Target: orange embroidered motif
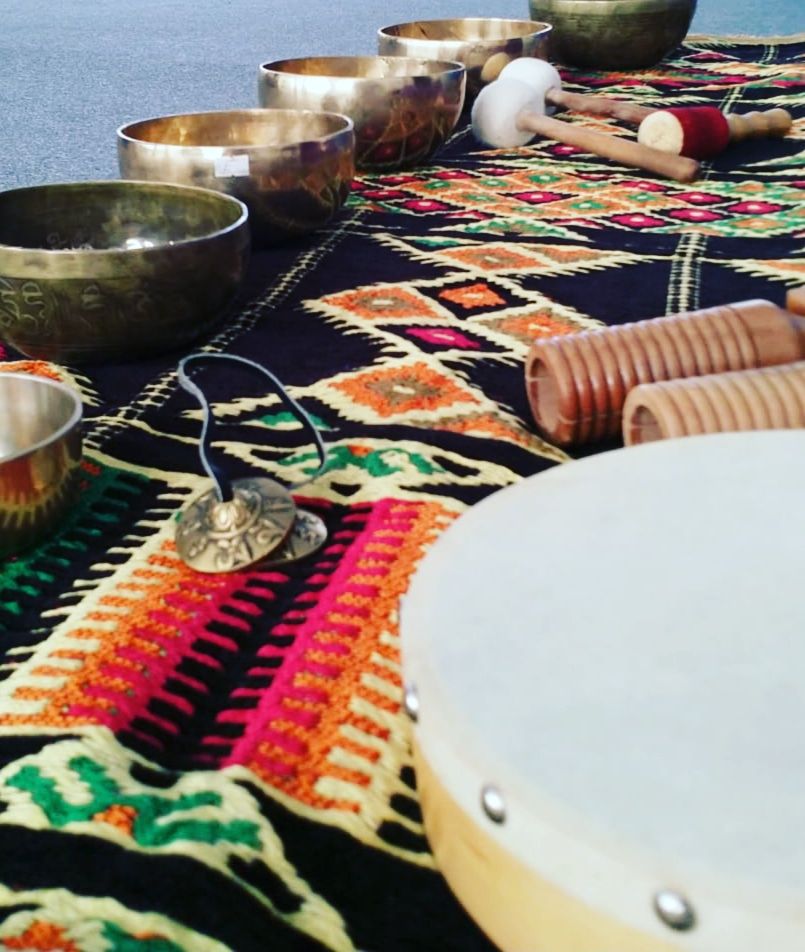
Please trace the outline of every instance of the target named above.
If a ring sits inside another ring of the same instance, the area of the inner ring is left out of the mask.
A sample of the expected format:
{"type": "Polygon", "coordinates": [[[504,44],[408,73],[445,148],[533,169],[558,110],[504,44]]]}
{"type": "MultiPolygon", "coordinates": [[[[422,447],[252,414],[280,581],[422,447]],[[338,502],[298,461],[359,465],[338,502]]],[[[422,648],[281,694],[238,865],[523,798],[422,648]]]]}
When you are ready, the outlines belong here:
{"type": "Polygon", "coordinates": [[[80,952],[79,946],[67,938],[65,931],[60,926],[40,920],[35,920],[23,933],[15,937],[6,937],[1,940],[4,947],[8,949],[41,952],[80,952]]]}
{"type": "Polygon", "coordinates": [[[574,263],[591,262],[602,258],[602,253],[597,250],[589,249],[576,246],[567,246],[551,245],[545,244],[540,247],[540,253],[545,257],[554,261],[564,263],[574,263]]]}
{"type": "Polygon", "coordinates": [[[533,435],[528,430],[516,427],[501,417],[494,414],[481,414],[449,418],[444,418],[439,421],[439,428],[450,432],[480,435],[506,440],[525,447],[533,446],[535,440],[533,435]]]}
{"type": "Polygon", "coordinates": [[[467,247],[457,247],[450,250],[445,256],[467,266],[492,273],[499,273],[509,271],[516,271],[523,268],[533,268],[535,263],[534,258],[519,251],[515,251],[510,245],[498,243],[467,247]]]}
{"type": "Polygon", "coordinates": [[[447,289],[439,293],[439,297],[457,304],[466,309],[474,308],[482,306],[492,306],[505,304],[505,300],[483,283],[479,283],[464,287],[447,289]]]}
{"type": "Polygon", "coordinates": [[[61,377],[56,367],[48,362],[39,360],[21,360],[15,361],[4,362],[2,366],[2,372],[17,372],[46,377],[53,380],[60,381],[61,377]]]}
{"type": "Polygon", "coordinates": [[[505,334],[528,345],[536,338],[570,333],[578,329],[558,318],[548,310],[537,310],[529,313],[522,313],[484,321],[485,325],[505,334]]]}
{"type": "Polygon", "coordinates": [[[409,364],[378,368],[332,383],[333,387],[347,395],[357,403],[369,407],[381,417],[386,418],[412,411],[424,413],[459,403],[478,403],[477,399],[470,389],[459,386],[445,374],[440,373],[424,363],[418,362],[409,364]]]}
{"type": "Polygon", "coordinates": [[[94,821],[106,823],[119,829],[126,834],[131,836],[134,823],[137,816],[137,812],[134,807],[127,805],[115,804],[108,808],[95,814],[92,818],[94,821]]]}
{"type": "Polygon", "coordinates": [[[342,294],[331,295],[321,299],[322,303],[368,320],[377,321],[392,319],[443,319],[436,309],[432,307],[424,296],[398,287],[368,287],[342,294]]]}

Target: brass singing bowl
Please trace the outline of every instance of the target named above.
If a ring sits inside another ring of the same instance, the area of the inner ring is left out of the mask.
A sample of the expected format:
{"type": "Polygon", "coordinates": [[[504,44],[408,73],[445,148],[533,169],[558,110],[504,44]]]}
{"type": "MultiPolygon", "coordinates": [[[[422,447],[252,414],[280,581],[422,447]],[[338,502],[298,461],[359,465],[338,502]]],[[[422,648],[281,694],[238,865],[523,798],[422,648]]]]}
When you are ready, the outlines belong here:
{"type": "Polygon", "coordinates": [[[122,177],[202,186],[230,194],[247,204],[253,236],[262,244],[276,243],[308,233],[327,224],[347,200],[354,171],[354,135],[352,121],[347,117],[326,112],[290,109],[250,109],[187,114],[152,118],[122,126],[117,133],[119,167],[122,177]]]}
{"type": "Polygon", "coordinates": [[[0,192],[0,338],[29,357],[65,363],[79,363],[128,359],[169,351],[202,335],[220,319],[233,298],[246,269],[250,242],[247,208],[236,199],[212,191],[169,184],[126,181],[105,181],[37,186],[0,192]]]}
{"type": "Polygon", "coordinates": [[[263,64],[259,70],[259,99],[263,106],[335,111],[349,116],[354,122],[356,139],[355,156],[357,168],[369,171],[387,171],[410,167],[426,160],[444,143],[454,128],[462,110],[465,93],[465,70],[460,63],[417,58],[368,56],[354,57],[327,57],[290,59],[263,64]]]}
{"type": "Polygon", "coordinates": [[[503,67],[513,59],[524,57],[546,58],[551,25],[545,22],[492,18],[461,18],[414,21],[385,27],[378,30],[378,50],[381,55],[416,57],[456,61],[464,65],[467,71],[467,99],[473,99],[484,85],[496,79],[503,67]]]}
{"type": "Polygon", "coordinates": [[[597,69],[625,70],[645,68],[655,65],[680,44],[686,35],[696,8],[696,0],[529,0],[530,16],[548,19],[553,25],[549,50],[551,59],[564,64],[597,69]]]}
{"type": "Polygon", "coordinates": [[[19,553],[43,541],[57,529],[76,499],[82,447],[81,419],[82,403],[78,393],[65,385],[47,378],[22,373],[0,372],[0,558],[19,553]]]}

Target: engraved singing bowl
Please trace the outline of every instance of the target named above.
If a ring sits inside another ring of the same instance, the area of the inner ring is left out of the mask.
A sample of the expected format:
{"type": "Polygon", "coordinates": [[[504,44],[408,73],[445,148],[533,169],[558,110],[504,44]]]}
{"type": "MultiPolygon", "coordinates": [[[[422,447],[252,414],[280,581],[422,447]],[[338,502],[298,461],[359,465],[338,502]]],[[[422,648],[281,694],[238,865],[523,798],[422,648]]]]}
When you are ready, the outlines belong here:
{"type": "Polygon", "coordinates": [[[29,357],[65,363],[86,363],[104,360],[124,360],[169,351],[202,335],[220,319],[234,297],[246,269],[250,242],[247,208],[236,199],[205,189],[144,182],[106,181],[37,186],[0,192],[0,338],[29,357]]]}
{"type": "Polygon", "coordinates": [[[415,58],[368,56],[356,57],[335,56],[291,59],[262,64],[259,71],[259,98],[262,106],[330,110],[349,115],[355,126],[357,168],[369,171],[387,171],[410,167],[426,160],[443,144],[453,130],[463,107],[465,91],[465,71],[462,64],[415,58]]]}
{"type": "Polygon", "coordinates": [[[461,18],[414,21],[385,27],[378,30],[378,50],[381,55],[416,57],[457,61],[465,66],[467,73],[467,99],[473,99],[484,85],[496,79],[501,69],[512,59],[527,57],[547,58],[548,40],[551,30],[550,23],[521,20],[491,18],[461,18]]]}
{"type": "Polygon", "coordinates": [[[56,530],[76,499],[82,446],[81,422],[82,406],[78,393],[61,383],[28,373],[0,373],[0,558],[18,553],[44,540],[56,530]]]}
{"type": "Polygon", "coordinates": [[[352,122],[348,117],[327,112],[278,109],[251,109],[197,113],[151,118],[122,126],[117,135],[119,165],[122,177],[202,186],[234,196],[247,204],[253,236],[262,244],[273,244],[308,233],[327,224],[347,200],[354,171],[354,135],[352,122]]]}
{"type": "Polygon", "coordinates": [[[529,0],[530,16],[548,19],[553,26],[549,47],[551,59],[564,64],[597,69],[627,70],[645,68],[655,65],[680,44],[686,35],[696,8],[696,0],[529,0]]]}

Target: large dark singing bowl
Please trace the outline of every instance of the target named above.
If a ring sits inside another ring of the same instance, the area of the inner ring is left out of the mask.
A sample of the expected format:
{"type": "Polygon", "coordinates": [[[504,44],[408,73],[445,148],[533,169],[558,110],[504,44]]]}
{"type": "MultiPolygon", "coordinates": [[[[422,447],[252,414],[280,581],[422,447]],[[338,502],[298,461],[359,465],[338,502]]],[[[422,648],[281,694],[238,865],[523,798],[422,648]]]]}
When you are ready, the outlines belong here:
{"type": "Polygon", "coordinates": [[[351,119],[329,112],[289,109],[255,109],[197,113],[148,119],[123,126],[118,132],[118,155],[122,177],[164,181],[203,186],[233,195],[248,205],[253,234],[263,243],[275,243],[310,232],[328,223],[346,201],[354,173],[354,133],[351,119]]]}
{"type": "Polygon", "coordinates": [[[248,211],[238,200],[209,190],[165,184],[112,181],[50,185],[0,192],[0,337],[27,356],[66,363],[127,359],[171,350],[203,334],[219,319],[232,300],[245,271],[249,250],[248,211]]]}
{"type": "Polygon", "coordinates": [[[524,20],[489,18],[461,18],[414,21],[381,28],[378,32],[378,50],[381,55],[415,57],[459,61],[467,70],[467,99],[473,99],[483,86],[497,78],[501,69],[512,59],[524,57],[546,58],[551,27],[549,23],[524,20]]]}
{"type": "Polygon", "coordinates": [[[61,383],[27,373],[0,373],[0,558],[20,552],[44,540],[55,531],[76,499],[82,447],[81,423],[82,403],[78,393],[61,383]]]}
{"type": "Polygon", "coordinates": [[[442,145],[454,128],[463,107],[465,91],[465,70],[459,63],[406,58],[372,56],[354,57],[327,57],[291,59],[262,64],[259,71],[259,96],[262,106],[332,110],[349,116],[354,121],[356,141],[356,166],[362,170],[385,171],[410,167],[427,159],[442,145]]]}
{"type": "Polygon", "coordinates": [[[696,8],[696,0],[528,0],[531,16],[548,19],[553,25],[550,46],[550,58],[564,64],[599,69],[624,70],[645,68],[655,65],[680,44],[686,35],[696,8]]]}

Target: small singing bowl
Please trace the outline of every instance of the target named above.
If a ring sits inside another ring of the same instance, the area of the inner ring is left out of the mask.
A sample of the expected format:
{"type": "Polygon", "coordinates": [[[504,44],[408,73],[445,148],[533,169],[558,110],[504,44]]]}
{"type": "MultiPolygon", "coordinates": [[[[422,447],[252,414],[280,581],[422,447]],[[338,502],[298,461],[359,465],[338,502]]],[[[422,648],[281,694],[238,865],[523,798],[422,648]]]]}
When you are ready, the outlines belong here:
{"type": "Polygon", "coordinates": [[[631,70],[654,66],[679,45],[686,35],[696,8],[696,0],[528,0],[531,16],[548,18],[553,25],[549,48],[551,59],[564,64],[603,70],[631,70]]]}
{"type": "Polygon", "coordinates": [[[290,109],[251,109],[184,114],[147,119],[122,126],[117,133],[119,167],[123,178],[172,182],[219,190],[242,200],[248,208],[253,237],[261,244],[274,244],[312,232],[328,223],[347,200],[354,171],[354,131],[350,118],[328,112],[290,109]]]}
{"type": "Polygon", "coordinates": [[[429,158],[446,140],[456,125],[463,106],[465,93],[465,70],[461,64],[417,58],[370,56],[353,57],[326,57],[290,59],[263,64],[259,71],[259,99],[263,106],[335,111],[349,116],[354,121],[356,142],[355,151],[356,167],[366,171],[387,171],[411,167],[429,158]]]}
{"type": "Polygon", "coordinates": [[[47,378],[22,373],[0,372],[0,558],[19,553],[43,541],[53,534],[76,501],[82,446],[81,422],[82,404],[78,393],[65,385],[47,378]]]}
{"type": "Polygon", "coordinates": [[[381,55],[416,57],[457,61],[465,66],[467,73],[467,99],[472,100],[484,85],[495,80],[504,66],[513,59],[525,57],[546,58],[551,25],[545,22],[491,18],[462,18],[414,21],[381,28],[378,32],[378,50],[381,55]]]}
{"type": "Polygon", "coordinates": [[[172,350],[202,335],[219,321],[233,299],[245,273],[250,245],[247,208],[235,199],[210,190],[167,184],[126,181],[102,181],[38,186],[0,192],[0,338],[28,357],[64,363],[128,360],[172,350]]]}

